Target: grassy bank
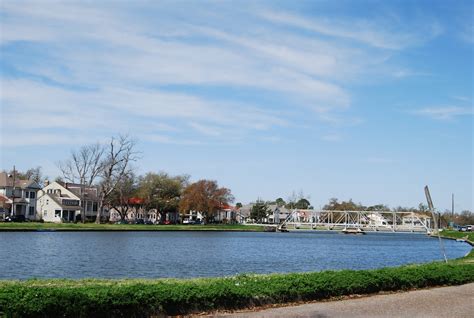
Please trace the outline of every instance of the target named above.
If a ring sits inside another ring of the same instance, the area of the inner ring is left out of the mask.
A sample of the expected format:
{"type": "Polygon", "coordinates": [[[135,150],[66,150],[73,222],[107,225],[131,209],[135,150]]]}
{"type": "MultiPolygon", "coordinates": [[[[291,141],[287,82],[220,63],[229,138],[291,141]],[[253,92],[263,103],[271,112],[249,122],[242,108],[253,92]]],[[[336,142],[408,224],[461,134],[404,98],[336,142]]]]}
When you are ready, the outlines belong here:
{"type": "Polygon", "coordinates": [[[440,236],[442,237],[456,239],[464,239],[470,242],[472,246],[474,243],[474,232],[463,232],[451,230],[444,230],[440,232],[440,236]]]}
{"type": "Polygon", "coordinates": [[[219,225],[221,224],[211,225],[152,225],[130,224],[114,224],[76,223],[41,223],[37,222],[11,223],[2,223],[0,225],[0,232],[3,231],[263,231],[263,227],[259,226],[243,225],[219,225]]]}
{"type": "Polygon", "coordinates": [[[16,281],[0,281],[0,311],[5,315],[13,317],[145,317],[155,315],[171,315],[184,314],[221,309],[235,309],[252,307],[262,305],[299,301],[316,300],[355,294],[369,294],[384,291],[394,291],[445,285],[453,285],[474,282],[474,252],[465,257],[448,263],[434,263],[373,270],[355,271],[350,270],[309,273],[263,275],[240,275],[235,277],[179,280],[173,279],[147,280],[40,280],[16,281]]]}

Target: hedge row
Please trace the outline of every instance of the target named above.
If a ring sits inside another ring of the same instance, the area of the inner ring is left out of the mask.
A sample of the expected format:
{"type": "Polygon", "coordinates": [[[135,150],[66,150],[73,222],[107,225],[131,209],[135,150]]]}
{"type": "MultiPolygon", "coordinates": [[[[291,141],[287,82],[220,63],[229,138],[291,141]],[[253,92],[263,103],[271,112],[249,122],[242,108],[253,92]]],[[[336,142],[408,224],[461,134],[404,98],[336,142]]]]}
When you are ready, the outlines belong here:
{"type": "Polygon", "coordinates": [[[348,270],[307,273],[260,275],[245,274],[232,277],[182,280],[167,279],[163,280],[37,280],[0,282],[0,313],[9,317],[146,317],[155,315],[171,315],[184,314],[221,309],[232,309],[245,308],[272,303],[280,303],[309,300],[316,300],[354,294],[368,294],[383,291],[393,291],[444,285],[453,285],[474,282],[474,263],[458,263],[447,264],[438,263],[359,271],[348,270]]]}

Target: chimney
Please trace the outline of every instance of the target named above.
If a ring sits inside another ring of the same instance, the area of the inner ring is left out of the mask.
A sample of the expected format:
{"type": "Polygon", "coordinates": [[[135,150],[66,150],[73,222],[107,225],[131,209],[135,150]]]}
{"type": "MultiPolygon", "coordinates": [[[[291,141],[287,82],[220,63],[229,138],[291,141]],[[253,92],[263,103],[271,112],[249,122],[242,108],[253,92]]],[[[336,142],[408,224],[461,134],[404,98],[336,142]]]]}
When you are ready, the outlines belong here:
{"type": "Polygon", "coordinates": [[[45,180],[44,183],[44,187],[48,186],[50,182],[48,181],[50,180],[45,180]]]}

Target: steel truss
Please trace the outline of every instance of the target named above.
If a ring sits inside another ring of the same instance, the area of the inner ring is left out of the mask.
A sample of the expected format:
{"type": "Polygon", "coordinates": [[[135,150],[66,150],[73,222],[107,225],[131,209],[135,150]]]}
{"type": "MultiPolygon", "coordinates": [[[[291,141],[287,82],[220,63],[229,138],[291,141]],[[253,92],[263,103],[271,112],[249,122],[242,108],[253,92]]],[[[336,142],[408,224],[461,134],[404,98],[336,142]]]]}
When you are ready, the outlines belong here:
{"type": "Polygon", "coordinates": [[[411,211],[407,212],[377,211],[340,211],[318,210],[300,210],[296,209],[291,212],[285,220],[279,225],[278,229],[309,229],[332,230],[340,230],[346,228],[359,228],[365,230],[376,231],[399,232],[423,232],[427,233],[431,232],[431,217],[421,213],[411,211]]]}

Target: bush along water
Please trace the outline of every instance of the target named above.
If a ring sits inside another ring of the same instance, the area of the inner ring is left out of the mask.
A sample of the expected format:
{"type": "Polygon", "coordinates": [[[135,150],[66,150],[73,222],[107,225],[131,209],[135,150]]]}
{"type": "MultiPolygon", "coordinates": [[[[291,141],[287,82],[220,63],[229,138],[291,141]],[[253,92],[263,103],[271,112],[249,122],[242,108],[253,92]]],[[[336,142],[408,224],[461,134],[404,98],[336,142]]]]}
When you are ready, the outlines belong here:
{"type": "MultiPolygon", "coordinates": [[[[325,299],[356,294],[368,294],[384,291],[394,291],[445,285],[453,285],[474,282],[474,263],[466,261],[455,261],[447,264],[438,263],[359,271],[351,270],[304,273],[261,275],[244,274],[232,277],[182,280],[174,279],[146,280],[48,280],[0,281],[0,314],[9,317],[142,317],[185,314],[206,311],[240,309],[269,304],[325,299]]],[[[467,258],[472,260],[472,255],[467,258]]]]}

